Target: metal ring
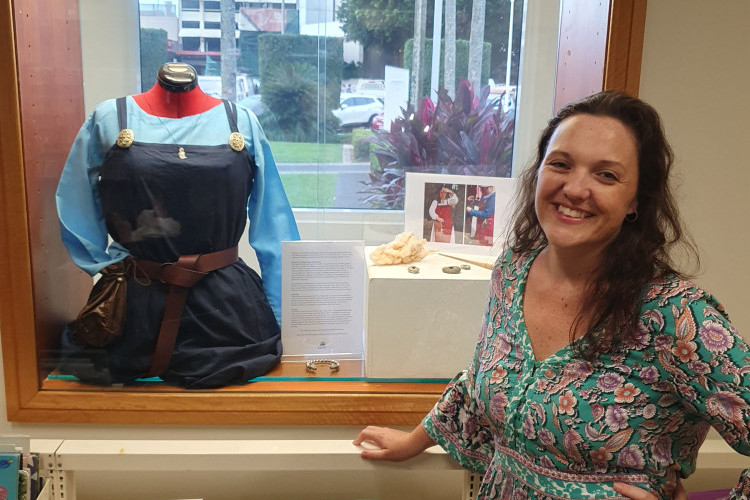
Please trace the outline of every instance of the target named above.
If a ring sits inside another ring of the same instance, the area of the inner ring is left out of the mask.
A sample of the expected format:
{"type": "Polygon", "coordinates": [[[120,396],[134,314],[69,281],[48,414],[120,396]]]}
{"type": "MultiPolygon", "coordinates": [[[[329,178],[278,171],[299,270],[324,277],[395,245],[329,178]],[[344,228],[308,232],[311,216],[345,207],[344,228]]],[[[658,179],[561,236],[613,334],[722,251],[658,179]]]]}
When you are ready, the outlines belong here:
{"type": "Polygon", "coordinates": [[[156,272],[158,281],[164,284],[169,284],[163,279],[162,278],[162,274],[165,270],[168,267],[172,266],[176,263],[174,262],[164,262],[159,265],[157,273],[156,272]]]}
{"type": "Polygon", "coordinates": [[[318,359],[314,360],[308,360],[306,363],[306,371],[308,372],[315,373],[317,370],[317,365],[328,365],[331,373],[339,371],[340,366],[338,361],[326,359],[318,359]]]}
{"type": "Polygon", "coordinates": [[[446,266],[448,267],[443,267],[442,270],[444,273],[451,274],[458,274],[461,272],[461,268],[457,266],[446,266]]]}
{"type": "Polygon", "coordinates": [[[420,270],[417,266],[409,266],[407,269],[408,272],[413,274],[417,274],[421,271],[420,270]]]}

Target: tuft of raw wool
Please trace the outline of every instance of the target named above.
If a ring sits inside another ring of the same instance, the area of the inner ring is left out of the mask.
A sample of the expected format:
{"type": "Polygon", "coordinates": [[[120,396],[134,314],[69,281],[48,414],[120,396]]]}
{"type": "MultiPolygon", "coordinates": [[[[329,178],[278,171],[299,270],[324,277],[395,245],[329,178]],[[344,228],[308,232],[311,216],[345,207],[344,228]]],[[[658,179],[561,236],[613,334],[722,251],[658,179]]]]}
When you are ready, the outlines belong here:
{"type": "Polygon", "coordinates": [[[431,252],[424,247],[426,240],[417,238],[412,232],[405,232],[396,236],[394,240],[389,243],[379,246],[370,254],[370,258],[375,265],[392,265],[409,263],[419,261],[431,252]]]}

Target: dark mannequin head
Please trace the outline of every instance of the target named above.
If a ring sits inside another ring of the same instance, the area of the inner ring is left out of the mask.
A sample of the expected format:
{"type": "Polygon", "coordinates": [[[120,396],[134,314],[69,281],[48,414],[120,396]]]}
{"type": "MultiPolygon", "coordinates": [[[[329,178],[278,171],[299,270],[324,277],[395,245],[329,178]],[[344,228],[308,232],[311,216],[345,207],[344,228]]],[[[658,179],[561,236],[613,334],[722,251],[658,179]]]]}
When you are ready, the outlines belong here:
{"type": "Polygon", "coordinates": [[[157,80],[160,86],[170,92],[187,92],[196,88],[198,84],[197,75],[195,68],[188,64],[182,63],[167,63],[162,65],[157,74],[157,80]]]}

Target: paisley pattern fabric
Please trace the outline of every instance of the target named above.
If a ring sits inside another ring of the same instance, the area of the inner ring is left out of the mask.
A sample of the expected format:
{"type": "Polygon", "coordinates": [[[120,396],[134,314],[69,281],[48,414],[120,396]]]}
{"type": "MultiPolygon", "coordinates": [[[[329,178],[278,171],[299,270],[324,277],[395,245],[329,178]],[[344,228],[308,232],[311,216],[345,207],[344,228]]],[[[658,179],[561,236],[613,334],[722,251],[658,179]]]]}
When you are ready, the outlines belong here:
{"type": "MultiPolygon", "coordinates": [[[[637,338],[618,351],[602,355],[592,364],[576,356],[571,344],[541,362],[535,360],[523,320],[523,297],[528,271],[538,252],[518,256],[509,252],[494,266],[489,302],[472,365],[452,380],[442,397],[422,423],[427,433],[465,468],[484,475],[477,499],[621,498],[611,487],[616,480],[648,489],[662,499],[669,499],[678,480],[694,472],[698,450],[712,425],[736,451],[750,456],[749,426],[750,420],[750,350],[731,324],[721,305],[711,296],[691,283],[677,277],[653,284],[644,295],[637,338]]],[[[729,498],[746,498],[750,479],[746,472],[729,498]]]]}

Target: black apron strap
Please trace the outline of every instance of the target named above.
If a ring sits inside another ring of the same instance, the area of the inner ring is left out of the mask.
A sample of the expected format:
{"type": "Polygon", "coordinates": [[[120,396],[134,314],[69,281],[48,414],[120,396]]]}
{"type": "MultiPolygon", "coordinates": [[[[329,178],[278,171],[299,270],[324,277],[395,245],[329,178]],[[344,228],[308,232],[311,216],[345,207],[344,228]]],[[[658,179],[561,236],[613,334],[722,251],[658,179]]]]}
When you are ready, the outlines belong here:
{"type": "Polygon", "coordinates": [[[230,126],[232,132],[238,132],[237,119],[237,109],[234,103],[224,99],[223,101],[227,115],[230,126]]]}
{"type": "Polygon", "coordinates": [[[121,97],[116,99],[116,103],[119,129],[122,130],[127,128],[127,103],[125,97],[121,97]]]}

